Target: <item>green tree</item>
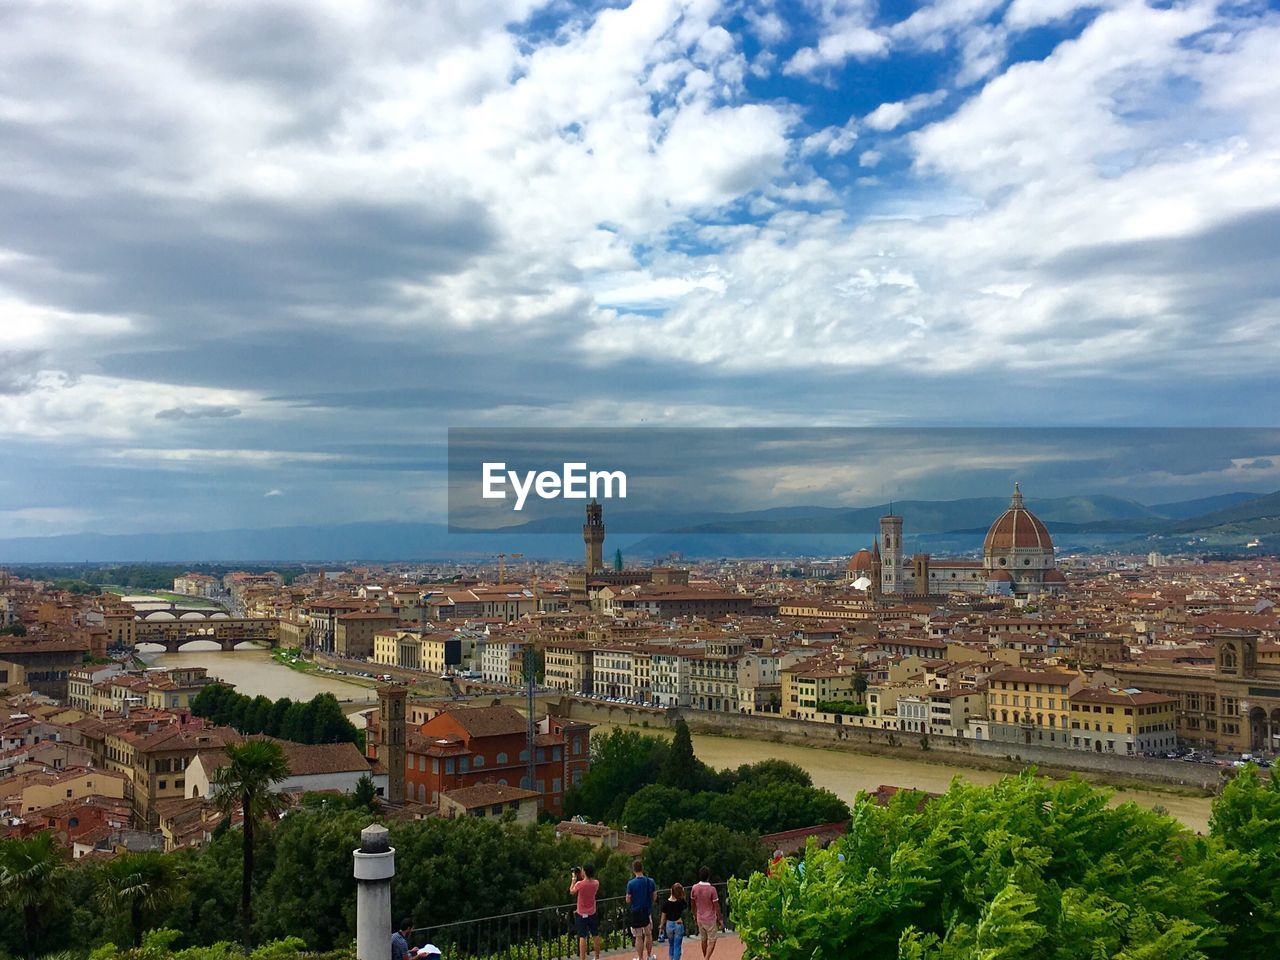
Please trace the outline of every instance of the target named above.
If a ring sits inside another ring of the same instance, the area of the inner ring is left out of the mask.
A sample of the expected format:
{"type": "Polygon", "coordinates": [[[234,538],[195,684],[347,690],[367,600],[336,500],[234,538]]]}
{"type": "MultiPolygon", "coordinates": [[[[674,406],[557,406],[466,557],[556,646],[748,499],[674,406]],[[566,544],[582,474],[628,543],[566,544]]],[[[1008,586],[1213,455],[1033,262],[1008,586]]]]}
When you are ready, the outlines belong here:
{"type": "Polygon", "coordinates": [[[824,956],[895,956],[917,960],[1034,957],[1069,960],[1221,956],[1222,877],[1233,870],[1238,858],[1212,841],[1193,836],[1173,820],[1127,803],[1111,808],[1107,793],[1079,781],[1049,782],[1028,772],[984,788],[956,781],[943,796],[922,805],[920,794],[900,793],[884,809],[864,795],[855,803],[849,833],[824,850],[811,845],[796,869],[777,870],[732,884],[735,921],[750,954],[784,960],[824,956]]]}
{"type": "Polygon", "coordinates": [[[1224,787],[1222,794],[1214,803],[1209,825],[1211,834],[1242,859],[1234,868],[1224,872],[1221,879],[1226,892],[1222,916],[1230,926],[1231,957],[1241,960],[1274,956],[1280,929],[1280,779],[1273,777],[1263,780],[1255,766],[1248,765],[1224,787]]]}
{"type": "Polygon", "coordinates": [[[628,831],[652,837],[658,833],[670,820],[696,819],[702,806],[689,791],[659,784],[651,784],[642,788],[628,798],[621,814],[619,824],[628,831]]]}
{"type": "Polygon", "coordinates": [[[122,911],[128,920],[130,936],[134,946],[140,946],[145,928],[146,915],[167,905],[179,896],[181,889],[176,880],[174,859],[156,851],[123,855],[107,863],[99,873],[97,899],[105,909],[122,911]]]}
{"type": "Polygon", "coordinates": [[[353,802],[372,811],[376,811],[378,807],[377,787],[370,775],[366,773],[361,776],[357,783],[352,795],[353,802]]]}
{"type": "Polygon", "coordinates": [[[647,847],[644,856],[647,871],[664,887],[676,882],[688,885],[696,881],[702,866],[710,867],[714,880],[721,881],[731,877],[746,877],[763,868],[767,860],[767,854],[756,835],[733,831],[723,825],[691,820],[669,822],[647,847]]]}
{"type": "Polygon", "coordinates": [[[242,942],[248,948],[252,943],[252,888],[255,828],[260,823],[274,819],[287,807],[287,800],[275,791],[275,787],[289,776],[288,764],[280,745],[271,741],[258,740],[226,746],[227,762],[215,772],[213,787],[214,799],[223,815],[228,818],[238,811],[242,818],[242,861],[240,918],[242,942]]]}
{"type": "Polygon", "coordinates": [[[684,719],[680,718],[676,723],[674,736],[662,767],[658,782],[662,785],[690,789],[699,781],[700,766],[693,751],[690,729],[684,719]]]}
{"type": "Polygon", "coordinates": [[[66,859],[50,832],[41,832],[29,838],[0,841],[0,901],[16,912],[21,919],[24,946],[29,960],[33,960],[44,929],[44,918],[59,901],[66,880],[66,859]]]}
{"type": "Polygon", "coordinates": [[[794,762],[771,758],[751,764],[740,765],[733,774],[733,781],[737,784],[760,784],[772,782],[784,782],[797,784],[806,787],[812,786],[812,779],[808,772],[794,762]]]}
{"type": "Polygon", "coordinates": [[[841,821],[849,818],[849,807],[830,791],[783,781],[747,783],[711,801],[707,816],[724,825],[766,834],[841,821]]]}
{"type": "Polygon", "coordinates": [[[618,728],[606,736],[593,738],[591,744],[592,768],[581,784],[569,789],[565,799],[565,814],[570,817],[580,815],[592,820],[617,822],[628,798],[642,787],[657,780],[670,745],[665,739],[618,728]]]}

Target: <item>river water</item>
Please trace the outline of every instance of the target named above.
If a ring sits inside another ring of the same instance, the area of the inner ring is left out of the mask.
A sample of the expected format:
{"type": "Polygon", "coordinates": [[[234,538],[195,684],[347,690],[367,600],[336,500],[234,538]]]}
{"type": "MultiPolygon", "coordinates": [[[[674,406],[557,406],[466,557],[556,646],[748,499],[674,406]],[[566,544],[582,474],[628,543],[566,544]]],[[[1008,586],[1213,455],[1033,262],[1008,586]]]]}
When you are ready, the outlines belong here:
{"type": "MultiPolygon", "coordinates": [[[[242,648],[224,653],[210,641],[208,650],[191,650],[175,654],[141,651],[140,656],[149,665],[158,667],[201,666],[207,668],[209,674],[234,685],[237,691],[249,696],[264,695],[272,699],[288,697],[294,700],[308,700],[323,692],[333,693],[348,713],[376,703],[376,694],[367,687],[344,680],[338,676],[310,671],[305,672],[292,669],[273,660],[269,651],[261,648],[242,648]]],[[[358,716],[351,716],[352,722],[361,727],[364,721],[358,716]]]]}
{"type": "MultiPolygon", "coordinates": [[[[694,734],[693,743],[698,758],[716,768],[725,768],[772,758],[791,761],[809,772],[816,786],[828,789],[849,802],[860,791],[871,791],[884,784],[942,793],[956,775],[971,783],[990,784],[1005,775],[998,772],[903,758],[858,754],[841,750],[694,734]]],[[[322,692],[331,692],[350,710],[377,702],[373,691],[333,675],[298,671],[273,661],[268,651],[258,648],[222,652],[216,649],[169,654],[160,652],[141,654],[146,663],[157,666],[195,665],[207,667],[209,673],[235,685],[237,691],[252,696],[262,694],[274,699],[287,696],[295,700],[306,700],[322,692]]],[[[1154,789],[1115,790],[1113,804],[1131,800],[1148,809],[1158,804],[1193,830],[1206,832],[1212,798],[1177,794],[1154,789]]],[[[609,724],[597,725],[597,731],[608,731],[609,724]]],[[[648,728],[645,733],[662,732],[648,728]]]]}
{"type": "MultiPolygon", "coordinates": [[[[769,759],[779,759],[792,762],[807,770],[816,786],[830,790],[849,803],[859,791],[873,791],[882,784],[913,788],[937,793],[944,792],[956,775],[974,784],[990,784],[1008,775],[1000,772],[902,758],[859,754],[841,750],[696,734],[692,736],[695,754],[700,760],[717,769],[769,759]]],[[[1195,831],[1207,833],[1211,797],[1189,796],[1158,790],[1115,790],[1112,804],[1132,801],[1145,808],[1160,805],[1171,815],[1195,831]]],[[[596,730],[607,732],[611,725],[601,724],[596,730]]],[[[647,729],[643,733],[657,733],[662,731],[647,729]]]]}

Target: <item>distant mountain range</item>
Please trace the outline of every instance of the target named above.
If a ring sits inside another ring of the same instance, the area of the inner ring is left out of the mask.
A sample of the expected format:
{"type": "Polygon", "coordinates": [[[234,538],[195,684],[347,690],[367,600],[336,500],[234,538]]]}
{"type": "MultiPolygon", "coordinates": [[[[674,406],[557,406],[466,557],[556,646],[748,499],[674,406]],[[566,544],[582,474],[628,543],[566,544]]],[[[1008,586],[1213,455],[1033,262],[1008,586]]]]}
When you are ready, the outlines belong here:
{"type": "MultiPolygon", "coordinates": [[[[494,558],[498,552],[521,553],[530,558],[577,558],[583,549],[574,518],[544,519],[498,531],[450,533],[444,524],[392,522],[168,533],[118,534],[81,533],[49,537],[0,539],[0,563],[121,562],[337,562],[494,558]]],[[[607,512],[606,554],[620,547],[628,558],[646,560],[678,553],[686,557],[831,556],[847,554],[870,542],[889,503],[854,509],[804,506],[715,514],[607,512]]],[[[1083,496],[1028,500],[1028,507],[1044,521],[1060,546],[1121,546],[1126,549],[1240,548],[1256,537],[1280,539],[1280,493],[1262,495],[1244,492],[1152,505],[1112,496],[1083,496]]],[[[955,554],[977,550],[990,523],[1008,507],[1007,496],[936,501],[916,500],[894,502],[893,510],[904,517],[909,549],[955,554]]]]}

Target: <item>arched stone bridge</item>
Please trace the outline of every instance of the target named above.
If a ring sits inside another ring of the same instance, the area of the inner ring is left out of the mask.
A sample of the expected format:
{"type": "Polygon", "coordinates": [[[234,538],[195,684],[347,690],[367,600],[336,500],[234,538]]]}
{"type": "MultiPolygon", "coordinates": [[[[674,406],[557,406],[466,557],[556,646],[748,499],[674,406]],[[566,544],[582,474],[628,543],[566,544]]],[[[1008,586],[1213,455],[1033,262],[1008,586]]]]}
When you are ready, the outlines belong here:
{"type": "Polygon", "coordinates": [[[238,644],[249,641],[272,647],[278,645],[279,621],[275,618],[231,618],[223,616],[197,619],[166,619],[146,618],[135,621],[135,645],[145,643],[163,646],[167,652],[176,653],[182,645],[195,640],[214,641],[225,651],[233,650],[238,644]]]}

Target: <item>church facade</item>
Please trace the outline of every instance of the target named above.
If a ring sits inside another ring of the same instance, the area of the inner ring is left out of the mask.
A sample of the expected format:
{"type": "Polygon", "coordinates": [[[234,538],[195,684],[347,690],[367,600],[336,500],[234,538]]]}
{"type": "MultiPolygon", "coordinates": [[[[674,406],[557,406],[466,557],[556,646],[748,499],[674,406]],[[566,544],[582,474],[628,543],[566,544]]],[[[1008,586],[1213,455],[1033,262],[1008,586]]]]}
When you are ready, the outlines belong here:
{"type": "Polygon", "coordinates": [[[1065,576],[1055,567],[1053,542],[1043,522],[1027,509],[1017,483],[1008,509],[992,523],[984,540],[982,559],[937,558],[921,553],[906,556],[903,544],[904,518],[891,513],[880,519],[880,532],[871,548],[858,551],[848,562],[847,577],[856,586],[882,596],[919,596],[958,593],[1024,596],[1058,592],[1065,588],[1065,576]]]}

